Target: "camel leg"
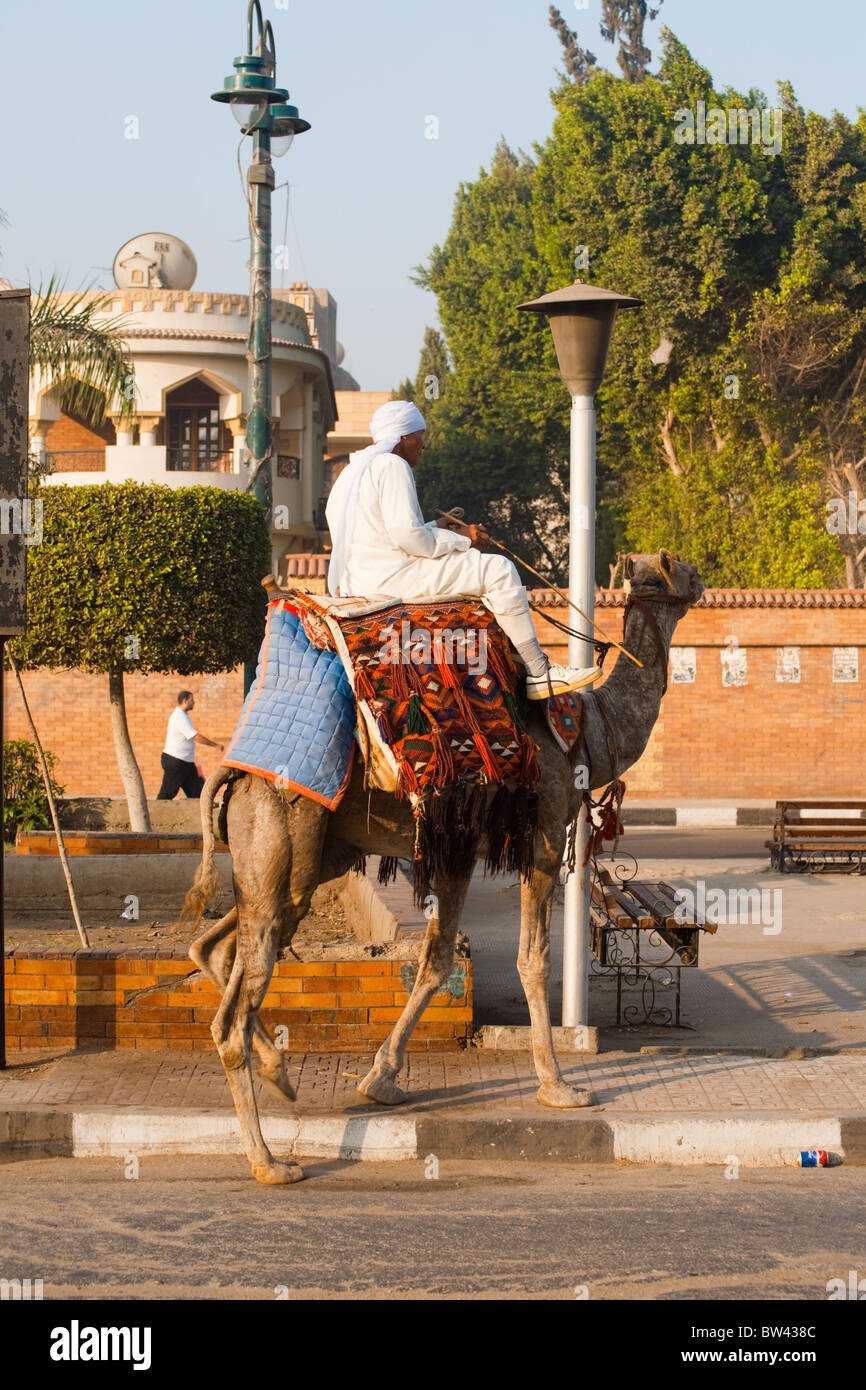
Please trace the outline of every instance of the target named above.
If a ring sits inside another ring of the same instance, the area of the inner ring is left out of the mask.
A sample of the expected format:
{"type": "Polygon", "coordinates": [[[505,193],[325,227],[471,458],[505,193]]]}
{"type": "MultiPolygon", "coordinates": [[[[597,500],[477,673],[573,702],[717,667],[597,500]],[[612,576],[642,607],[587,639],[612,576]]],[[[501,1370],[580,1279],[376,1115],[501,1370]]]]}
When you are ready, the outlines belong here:
{"type": "Polygon", "coordinates": [[[243,1145],[255,1178],[264,1184],[283,1185],[301,1180],[304,1176],[302,1168],[295,1162],[280,1162],[273,1157],[263,1138],[254,1091],[250,1063],[252,1026],[269,984],[277,952],[279,927],[275,919],[245,920],[241,914],[239,925],[239,949],[221,1006],[210,1028],[227,1076],[240,1125],[243,1145]]]}
{"type": "Polygon", "coordinates": [[[555,865],[535,868],[530,881],[522,885],[521,904],[521,934],[517,964],[529,1008],[534,1062],[541,1085],[537,1093],[538,1103],[555,1108],[572,1108],[593,1105],[592,1093],[571,1088],[563,1079],[554,1050],[549,1010],[550,942],[550,921],[554,890],[558,875],[558,858],[555,865]]]}
{"type": "Polygon", "coordinates": [[[469,882],[469,878],[448,880],[436,887],[440,916],[430,918],[419,959],[417,975],[412,992],[403,1013],[386,1041],[379,1050],[371,1070],[358,1086],[357,1090],[370,1099],[389,1105],[401,1104],[408,1098],[406,1093],[396,1085],[395,1078],[403,1067],[406,1048],[412,1032],[432,998],[442,987],[450,974],[458,925],[469,882]]]}
{"type": "Polygon", "coordinates": [[[237,916],[236,954],[225,993],[211,1029],[232,1092],[244,1145],[255,1179],[266,1184],[289,1184],[305,1176],[299,1164],[275,1161],[262,1136],[250,1065],[250,1052],[257,1015],[269,985],[278,951],[289,942],[309,908],[316,885],[328,811],[307,801],[288,809],[278,794],[263,781],[252,777],[243,789],[233,794],[228,813],[230,843],[234,846],[233,874],[237,916]]]}
{"type": "MultiPolygon", "coordinates": [[[[237,922],[237,908],[233,907],[220,921],[208,924],[204,932],[190,944],[188,954],[208,980],[223,991],[227,988],[236,954],[237,922]]],[[[285,1072],[285,1055],[275,1045],[261,1021],[256,1017],[253,1027],[252,1044],[261,1063],[258,1075],[262,1082],[285,1099],[295,1102],[296,1094],[285,1072]]]]}

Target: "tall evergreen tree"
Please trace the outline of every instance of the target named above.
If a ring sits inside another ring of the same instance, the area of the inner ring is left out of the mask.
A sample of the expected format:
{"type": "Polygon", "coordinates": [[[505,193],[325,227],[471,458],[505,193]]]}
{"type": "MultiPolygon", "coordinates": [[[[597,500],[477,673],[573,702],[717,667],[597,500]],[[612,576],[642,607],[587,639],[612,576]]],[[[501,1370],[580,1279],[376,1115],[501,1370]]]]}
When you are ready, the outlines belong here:
{"type": "Polygon", "coordinates": [[[592,72],[596,70],[597,61],[595,55],[579,46],[577,32],[570,28],[558,8],[550,4],[549,11],[549,21],[551,26],[557,33],[563,47],[566,73],[579,85],[588,80],[592,72]]]}
{"type": "Polygon", "coordinates": [[[602,0],[601,34],[606,41],[612,44],[620,40],[618,63],[626,80],[632,83],[641,82],[646,75],[652,55],[644,42],[644,28],[647,18],[654,21],[664,0],[659,0],[656,9],[649,8],[647,0],[602,0]]]}
{"type": "Polygon", "coordinates": [[[501,144],[477,180],[459,187],[449,234],[415,279],[434,293],[454,373],[432,416],[430,449],[419,468],[419,487],[428,506],[458,503],[518,551],[562,580],[567,556],[568,405],[546,321],[517,311],[517,304],[578,277],[640,296],[646,308],[618,319],[600,400],[598,579],[607,581],[609,564],[622,549],[676,548],[698,565],[706,583],[730,586],[803,587],[866,582],[866,540],[849,512],[828,530],[828,508],[866,496],[866,121],[807,114],[786,85],[773,111],[760,91],[718,91],[708,71],[665,29],[660,73],[633,82],[597,69],[586,82],[564,81],[553,95],[556,111],[552,135],[531,159],[501,144]],[[734,122],[733,138],[700,141],[687,128],[699,101],[734,122]]]}

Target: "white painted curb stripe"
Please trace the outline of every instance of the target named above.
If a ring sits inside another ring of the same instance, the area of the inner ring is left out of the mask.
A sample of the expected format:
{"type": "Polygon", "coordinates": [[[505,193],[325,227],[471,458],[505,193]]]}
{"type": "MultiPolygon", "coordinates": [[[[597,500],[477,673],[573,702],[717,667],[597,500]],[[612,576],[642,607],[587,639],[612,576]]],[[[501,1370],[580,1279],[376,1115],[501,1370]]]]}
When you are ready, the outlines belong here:
{"type": "MultiPolygon", "coordinates": [[[[239,1154],[243,1152],[236,1116],[226,1113],[177,1115],[157,1113],[90,1112],[72,1114],[72,1152],[74,1157],[156,1154],[239,1154]]],[[[372,1115],[347,1117],[329,1116],[306,1118],[263,1116],[262,1129],[265,1140],[276,1152],[315,1157],[375,1161],[395,1161],[417,1158],[416,1122],[414,1118],[372,1115]]]]}
{"type": "Polygon", "coordinates": [[[819,1148],[839,1153],[842,1148],[840,1119],[824,1117],[789,1119],[778,1117],[689,1118],[687,1122],[662,1119],[619,1119],[609,1115],[608,1121],[613,1132],[614,1158],[636,1164],[697,1165],[724,1165],[735,1159],[745,1167],[773,1167],[791,1165],[800,1151],[806,1148],[819,1148]]]}
{"type": "Polygon", "coordinates": [[[676,808],[676,827],[737,827],[737,809],[735,805],[728,807],[698,807],[676,808]]]}

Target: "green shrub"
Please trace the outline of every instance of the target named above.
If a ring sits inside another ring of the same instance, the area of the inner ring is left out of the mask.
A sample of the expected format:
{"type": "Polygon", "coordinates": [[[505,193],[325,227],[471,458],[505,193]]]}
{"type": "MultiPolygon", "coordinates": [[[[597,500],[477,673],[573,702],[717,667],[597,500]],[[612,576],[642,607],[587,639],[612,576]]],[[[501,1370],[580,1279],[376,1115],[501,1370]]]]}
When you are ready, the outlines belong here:
{"type": "MultiPolygon", "coordinates": [[[[18,831],[51,828],[50,809],[35,745],[25,740],[11,740],[4,743],[3,781],[4,785],[4,814],[3,837],[6,842],[14,844],[18,831]]],[[[58,758],[46,750],[45,755],[54,798],[62,796],[64,788],[54,780],[53,770],[58,758]]]]}

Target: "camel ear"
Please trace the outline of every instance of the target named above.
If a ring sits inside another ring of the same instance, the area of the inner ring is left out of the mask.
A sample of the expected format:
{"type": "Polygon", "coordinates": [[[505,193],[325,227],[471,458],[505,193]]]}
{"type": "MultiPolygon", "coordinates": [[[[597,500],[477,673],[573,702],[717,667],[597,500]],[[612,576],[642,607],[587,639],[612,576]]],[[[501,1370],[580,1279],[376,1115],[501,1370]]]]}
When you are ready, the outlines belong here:
{"type": "Polygon", "coordinates": [[[625,557],[625,565],[624,572],[626,580],[631,580],[634,575],[634,557],[630,554],[625,557]]]}
{"type": "Polygon", "coordinates": [[[673,556],[668,551],[663,549],[660,553],[660,559],[662,567],[668,575],[673,574],[674,565],[675,561],[673,556]]]}

